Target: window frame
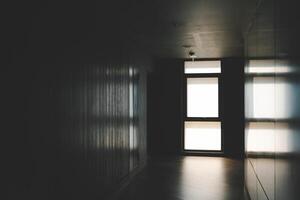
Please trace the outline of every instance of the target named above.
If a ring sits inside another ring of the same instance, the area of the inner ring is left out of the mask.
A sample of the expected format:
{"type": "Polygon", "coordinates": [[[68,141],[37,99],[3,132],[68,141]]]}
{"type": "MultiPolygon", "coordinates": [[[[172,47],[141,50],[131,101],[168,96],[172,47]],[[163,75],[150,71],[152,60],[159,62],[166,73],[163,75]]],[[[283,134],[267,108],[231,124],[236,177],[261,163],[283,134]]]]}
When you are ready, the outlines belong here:
{"type": "Polygon", "coordinates": [[[185,64],[184,66],[185,61],[191,61],[189,60],[184,60],[182,70],[183,78],[182,101],[182,131],[181,137],[182,135],[181,142],[181,150],[183,154],[191,154],[195,155],[196,154],[203,155],[207,154],[208,155],[223,155],[224,153],[224,133],[223,129],[224,125],[223,114],[223,97],[222,93],[223,89],[223,78],[222,61],[219,59],[200,60],[198,59],[194,62],[201,61],[220,61],[220,65],[221,71],[220,73],[194,73],[186,74],[185,71],[185,64]],[[187,79],[189,78],[218,78],[218,113],[219,111],[218,117],[188,117],[187,114],[187,79]],[[210,122],[208,121],[220,122],[221,126],[221,150],[186,150],[184,146],[185,142],[185,122],[187,122],[188,121],[205,121],[210,122]]]}

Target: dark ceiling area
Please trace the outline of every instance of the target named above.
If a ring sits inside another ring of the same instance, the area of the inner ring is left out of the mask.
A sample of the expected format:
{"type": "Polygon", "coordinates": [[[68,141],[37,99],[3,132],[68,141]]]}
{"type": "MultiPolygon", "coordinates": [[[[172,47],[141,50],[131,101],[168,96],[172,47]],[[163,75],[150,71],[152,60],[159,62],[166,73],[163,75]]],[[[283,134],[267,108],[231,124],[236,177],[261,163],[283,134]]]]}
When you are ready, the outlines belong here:
{"type": "Polygon", "coordinates": [[[135,0],[107,0],[97,1],[93,0],[85,2],[77,1],[70,3],[65,2],[43,1],[20,2],[16,4],[12,2],[7,2],[7,15],[9,19],[3,28],[9,30],[5,42],[8,46],[11,55],[21,55],[26,56],[39,54],[41,58],[45,55],[56,54],[65,56],[75,51],[88,55],[97,51],[101,53],[106,48],[127,40],[131,40],[140,44],[144,51],[156,57],[173,58],[188,58],[188,51],[194,51],[198,58],[214,58],[240,56],[244,56],[244,34],[251,19],[260,1],[248,0],[135,0]]]}
{"type": "Polygon", "coordinates": [[[298,41],[291,41],[290,38],[297,38],[299,31],[296,24],[298,19],[297,12],[297,1],[249,0],[160,0],[155,0],[151,1],[141,0],[129,0],[120,7],[120,32],[126,32],[128,37],[138,42],[150,52],[154,57],[173,58],[188,58],[188,52],[191,51],[195,52],[197,58],[214,58],[237,57],[246,55],[253,56],[262,55],[266,57],[272,56],[274,51],[275,46],[279,47],[280,56],[292,55],[295,51],[290,49],[297,49],[298,41]],[[272,37],[281,37],[280,44],[274,44],[272,37]],[[255,48],[250,45],[256,42],[260,48],[255,48]],[[245,52],[245,45],[249,44],[247,52],[245,52]],[[277,25],[273,21],[278,20],[277,25]],[[278,17],[275,20],[274,14],[278,17]]]}
{"type": "MultiPolygon", "coordinates": [[[[282,38],[293,38],[288,35],[290,30],[297,22],[297,16],[291,16],[289,10],[298,8],[289,2],[280,7],[287,7],[280,10],[281,22],[275,27],[271,13],[276,12],[273,5],[275,1],[267,0],[163,0],[103,0],[99,1],[94,0],[86,2],[75,1],[71,3],[65,2],[46,1],[15,2],[7,2],[5,14],[8,20],[2,25],[5,35],[2,45],[8,47],[6,53],[11,61],[20,56],[31,61],[39,58],[39,62],[57,57],[70,57],[75,62],[74,55],[96,57],[109,51],[117,55],[120,44],[128,42],[139,45],[140,50],[156,58],[188,58],[188,52],[193,50],[198,58],[215,58],[236,57],[245,56],[245,45],[256,41],[262,48],[255,48],[250,45],[246,54],[250,56],[262,55],[271,56],[274,49],[274,44],[271,39],[275,33],[282,38]],[[254,26],[256,31],[250,31],[254,26]]],[[[295,46],[295,42],[284,39],[280,44],[280,55],[284,56],[288,54],[290,46],[295,46]]]]}
{"type": "Polygon", "coordinates": [[[132,1],[132,3],[128,8],[126,16],[129,16],[129,21],[124,28],[129,30],[129,35],[136,40],[137,40],[149,49],[155,57],[188,58],[188,51],[194,51],[198,58],[214,58],[223,57],[242,56],[244,52],[243,48],[243,35],[246,27],[243,27],[244,21],[247,20],[247,16],[254,12],[256,3],[255,1],[225,0],[166,0],[164,1],[132,1]]]}

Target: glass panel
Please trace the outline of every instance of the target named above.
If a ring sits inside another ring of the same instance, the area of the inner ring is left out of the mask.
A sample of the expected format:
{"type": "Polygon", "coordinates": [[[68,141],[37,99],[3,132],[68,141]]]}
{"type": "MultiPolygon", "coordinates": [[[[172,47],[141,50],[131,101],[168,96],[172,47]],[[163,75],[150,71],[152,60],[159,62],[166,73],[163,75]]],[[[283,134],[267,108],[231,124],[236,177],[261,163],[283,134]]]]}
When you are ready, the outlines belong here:
{"type": "Polygon", "coordinates": [[[186,150],[221,150],[221,123],[219,122],[205,122],[201,121],[203,122],[185,122],[185,128],[184,149],[186,150]]]}
{"type": "Polygon", "coordinates": [[[212,77],[214,78],[188,78],[187,81],[187,116],[190,117],[218,117],[218,78],[212,77]]]}
{"type": "Polygon", "coordinates": [[[221,66],[220,61],[186,61],[185,64],[185,72],[186,74],[201,73],[221,73],[221,66]]]}

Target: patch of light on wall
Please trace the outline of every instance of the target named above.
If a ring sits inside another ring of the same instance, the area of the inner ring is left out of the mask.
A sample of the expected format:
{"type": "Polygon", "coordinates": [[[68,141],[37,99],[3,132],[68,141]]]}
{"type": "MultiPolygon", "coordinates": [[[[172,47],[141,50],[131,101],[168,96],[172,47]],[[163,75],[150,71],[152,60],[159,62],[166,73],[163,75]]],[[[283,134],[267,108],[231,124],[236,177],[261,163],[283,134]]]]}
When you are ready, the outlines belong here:
{"type": "Polygon", "coordinates": [[[249,60],[248,71],[247,73],[267,74],[271,73],[271,74],[276,72],[278,74],[283,74],[293,72],[292,67],[290,67],[288,61],[283,59],[277,60],[271,59],[267,59],[265,60],[249,60]]]}
{"type": "Polygon", "coordinates": [[[249,60],[248,71],[250,73],[260,73],[258,74],[267,73],[275,73],[275,60],[271,59],[267,60],[249,60]]]}
{"type": "Polygon", "coordinates": [[[218,78],[188,78],[187,81],[187,116],[190,117],[218,117],[218,78]]]}
{"type": "Polygon", "coordinates": [[[186,61],[184,64],[184,70],[186,74],[203,73],[221,73],[221,63],[218,59],[218,61],[186,61]]]}
{"type": "Polygon", "coordinates": [[[253,80],[253,117],[256,118],[274,118],[275,116],[275,94],[274,77],[254,77],[253,80]]]}
{"type": "Polygon", "coordinates": [[[276,118],[279,119],[287,119],[291,117],[292,117],[291,114],[292,112],[290,102],[292,98],[290,85],[286,82],[284,78],[276,78],[276,93],[275,91],[276,99],[276,108],[275,106],[276,118]]]}
{"type": "MultiPolygon", "coordinates": [[[[276,137],[275,141],[276,145],[276,152],[279,153],[290,153],[296,150],[297,151],[294,147],[299,145],[293,145],[294,136],[299,134],[297,132],[295,135],[292,128],[291,130],[288,123],[280,122],[276,122],[276,130],[275,128],[276,137]]],[[[299,152],[299,149],[298,150],[299,152]]]]}
{"type": "Polygon", "coordinates": [[[201,122],[197,121],[199,122],[185,122],[185,128],[184,149],[186,150],[221,150],[221,123],[219,122],[201,122]]]}
{"type": "Polygon", "coordinates": [[[295,70],[291,65],[289,62],[289,60],[279,59],[276,62],[276,68],[275,70],[277,74],[282,74],[295,72],[295,70]]]}
{"type": "Polygon", "coordinates": [[[275,149],[275,140],[274,129],[275,123],[273,122],[251,122],[250,124],[249,122],[249,127],[247,133],[247,150],[248,152],[267,153],[273,153],[275,149]]]}

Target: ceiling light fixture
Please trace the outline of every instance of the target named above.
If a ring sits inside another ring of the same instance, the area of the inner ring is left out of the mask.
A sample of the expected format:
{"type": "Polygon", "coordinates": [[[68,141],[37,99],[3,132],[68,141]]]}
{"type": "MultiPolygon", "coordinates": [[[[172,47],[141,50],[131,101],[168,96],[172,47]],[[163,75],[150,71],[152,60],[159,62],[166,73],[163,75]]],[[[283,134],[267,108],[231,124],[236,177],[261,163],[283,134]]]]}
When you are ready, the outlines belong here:
{"type": "Polygon", "coordinates": [[[195,52],[191,51],[189,51],[189,57],[193,59],[191,60],[194,61],[194,60],[197,56],[196,57],[195,52]]]}

